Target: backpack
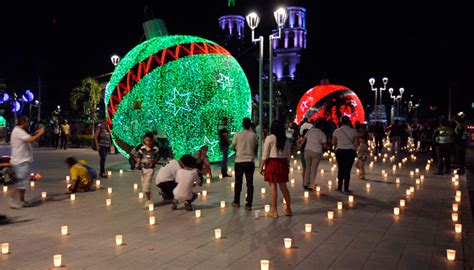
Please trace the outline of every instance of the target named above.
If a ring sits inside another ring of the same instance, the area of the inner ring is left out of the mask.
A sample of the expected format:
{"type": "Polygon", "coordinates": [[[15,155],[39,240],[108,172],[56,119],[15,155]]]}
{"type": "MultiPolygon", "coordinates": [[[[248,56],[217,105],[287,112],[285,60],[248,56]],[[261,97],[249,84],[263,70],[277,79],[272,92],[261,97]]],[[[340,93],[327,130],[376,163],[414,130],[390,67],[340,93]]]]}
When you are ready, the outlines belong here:
{"type": "Polygon", "coordinates": [[[96,179],[98,176],[97,172],[92,167],[82,164],[81,165],[87,169],[90,175],[91,179],[96,179]]]}

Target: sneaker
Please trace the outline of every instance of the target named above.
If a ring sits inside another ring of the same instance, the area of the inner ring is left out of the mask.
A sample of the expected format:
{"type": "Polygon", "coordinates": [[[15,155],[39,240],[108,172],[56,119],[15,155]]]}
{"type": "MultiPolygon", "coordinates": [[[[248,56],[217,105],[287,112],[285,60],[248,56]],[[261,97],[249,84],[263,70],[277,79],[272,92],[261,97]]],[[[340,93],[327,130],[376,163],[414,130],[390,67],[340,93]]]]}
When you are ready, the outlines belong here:
{"type": "Polygon", "coordinates": [[[252,207],[250,206],[245,206],[245,210],[247,211],[251,211],[252,209],[252,207]]]}
{"type": "Polygon", "coordinates": [[[10,197],[8,197],[8,204],[10,208],[14,209],[18,209],[22,207],[22,205],[12,198],[10,197]]]}
{"type": "Polygon", "coordinates": [[[193,208],[191,204],[187,202],[186,203],[185,201],[184,206],[187,211],[193,211],[193,208]]]}
{"type": "Polygon", "coordinates": [[[148,210],[149,208],[149,204],[153,204],[153,201],[149,200],[147,200],[144,205],[143,209],[148,210]]]}
{"type": "Polygon", "coordinates": [[[173,200],[171,208],[173,210],[177,210],[178,202],[175,200],[173,200]]]}
{"type": "Polygon", "coordinates": [[[232,206],[235,208],[239,208],[240,206],[240,204],[233,202],[232,201],[232,206]]]}

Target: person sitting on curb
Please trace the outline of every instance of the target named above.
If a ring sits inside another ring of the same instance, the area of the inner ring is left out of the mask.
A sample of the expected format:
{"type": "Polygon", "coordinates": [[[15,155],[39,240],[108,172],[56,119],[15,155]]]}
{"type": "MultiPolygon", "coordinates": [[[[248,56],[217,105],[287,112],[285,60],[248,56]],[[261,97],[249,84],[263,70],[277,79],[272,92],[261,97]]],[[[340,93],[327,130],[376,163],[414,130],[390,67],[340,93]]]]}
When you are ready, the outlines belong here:
{"type": "Polygon", "coordinates": [[[174,198],[172,208],[172,210],[176,210],[179,203],[184,202],[185,209],[188,211],[193,211],[192,203],[197,197],[197,193],[191,191],[196,184],[202,185],[202,182],[195,167],[195,161],[192,155],[186,154],[180,160],[183,166],[183,168],[177,171],[175,180],[177,184],[173,191],[174,198]]]}
{"type": "Polygon", "coordinates": [[[84,165],[80,163],[73,157],[69,157],[64,161],[68,165],[71,177],[71,184],[65,194],[69,194],[79,192],[85,192],[90,191],[93,181],[89,169],[84,165]]]}

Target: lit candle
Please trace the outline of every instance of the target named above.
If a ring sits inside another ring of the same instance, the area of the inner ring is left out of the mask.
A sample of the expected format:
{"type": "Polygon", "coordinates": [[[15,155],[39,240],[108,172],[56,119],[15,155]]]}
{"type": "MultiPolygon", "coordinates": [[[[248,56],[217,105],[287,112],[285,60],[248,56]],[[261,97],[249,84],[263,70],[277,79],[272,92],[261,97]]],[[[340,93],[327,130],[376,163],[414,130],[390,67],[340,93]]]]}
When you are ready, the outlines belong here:
{"type": "Polygon", "coordinates": [[[196,218],[202,217],[201,216],[201,210],[197,209],[199,210],[195,210],[195,214],[196,218]]]}
{"type": "Polygon", "coordinates": [[[343,202],[337,202],[337,208],[338,210],[342,210],[343,208],[343,202]]]}
{"type": "Polygon", "coordinates": [[[353,201],[354,203],[354,196],[353,195],[349,195],[348,197],[348,201],[352,203],[353,201]]]}
{"type": "Polygon", "coordinates": [[[396,179],[396,183],[399,184],[400,184],[400,178],[398,176],[396,179]]]}
{"type": "Polygon", "coordinates": [[[286,206],[286,201],[283,197],[282,201],[284,205],[285,204],[286,206]]]}
{"type": "Polygon", "coordinates": [[[430,165],[426,165],[425,168],[426,171],[429,171],[430,169],[430,165]]]}
{"type": "Polygon", "coordinates": [[[461,200],[461,196],[455,196],[455,200],[456,202],[460,202],[461,200]]]}
{"type": "Polygon", "coordinates": [[[330,180],[328,180],[328,186],[331,186],[332,185],[332,181],[330,180]]]}
{"type": "Polygon", "coordinates": [[[361,172],[360,171],[359,169],[356,169],[356,173],[357,175],[361,172]]]}
{"type": "Polygon", "coordinates": [[[420,171],[419,168],[416,168],[415,171],[416,174],[419,174],[420,171]]]}
{"type": "Polygon", "coordinates": [[[206,181],[207,184],[210,184],[211,183],[211,179],[208,178],[206,181]]]}
{"type": "Polygon", "coordinates": [[[398,216],[400,213],[400,208],[398,207],[394,207],[393,211],[395,216],[398,216]]]}
{"type": "Polygon", "coordinates": [[[108,187],[108,194],[111,194],[112,192],[112,187],[108,187]]]}
{"type": "Polygon", "coordinates": [[[290,168],[290,172],[293,173],[294,171],[294,169],[292,168],[290,168]]]}
{"type": "Polygon", "coordinates": [[[231,182],[231,188],[235,188],[235,182],[231,182]]]}
{"type": "Polygon", "coordinates": [[[459,190],[457,191],[456,192],[456,196],[462,197],[461,196],[462,192],[459,190]]]}
{"type": "Polygon", "coordinates": [[[70,175],[66,176],[66,181],[70,181],[70,176],[68,176],[70,175]]]}
{"type": "Polygon", "coordinates": [[[458,210],[458,204],[454,203],[453,205],[452,203],[452,210],[455,212],[459,211],[458,210]]]}
{"type": "Polygon", "coordinates": [[[61,225],[61,235],[68,235],[68,227],[67,225],[63,225],[62,227],[61,225]]]}
{"type": "Polygon", "coordinates": [[[221,173],[219,176],[219,179],[223,179],[223,175],[221,173]]]}
{"type": "Polygon", "coordinates": [[[3,192],[8,192],[8,186],[3,186],[3,192]]]}
{"type": "Polygon", "coordinates": [[[2,243],[1,246],[2,250],[2,254],[9,254],[9,243],[2,243]]]}
{"type": "Polygon", "coordinates": [[[101,182],[100,180],[96,180],[96,186],[100,186],[101,182]]]}
{"type": "Polygon", "coordinates": [[[406,189],[406,195],[409,196],[411,195],[411,193],[410,189],[406,189]]]}
{"type": "Polygon", "coordinates": [[[231,173],[232,172],[232,168],[230,167],[228,167],[228,172],[231,173]]]}
{"type": "Polygon", "coordinates": [[[149,203],[148,205],[148,209],[150,212],[154,211],[154,204],[153,203],[149,203]]]}
{"type": "Polygon", "coordinates": [[[370,183],[366,183],[366,189],[370,189],[371,186],[370,183]]]}
{"type": "Polygon", "coordinates": [[[421,180],[420,179],[416,179],[416,183],[418,186],[421,182],[421,180]]]}
{"type": "Polygon", "coordinates": [[[384,170],[382,170],[381,173],[383,175],[387,172],[384,170]]]}
{"type": "Polygon", "coordinates": [[[222,230],[220,228],[216,228],[218,229],[215,229],[215,239],[221,239],[222,235],[222,230]]]}
{"type": "Polygon", "coordinates": [[[321,189],[320,186],[316,186],[316,192],[320,192],[321,189]]]}
{"type": "Polygon", "coordinates": [[[290,238],[284,238],[284,245],[285,249],[290,249],[292,244],[292,239],[290,238]]]}
{"type": "Polygon", "coordinates": [[[411,193],[414,193],[415,191],[415,187],[411,186],[410,189],[411,193]]]}
{"type": "Polygon", "coordinates": [[[447,251],[447,259],[450,261],[454,261],[456,256],[456,250],[450,249],[445,250],[447,251]]]}
{"type": "Polygon", "coordinates": [[[304,193],[304,198],[309,198],[309,193],[310,192],[306,191],[304,193]]]}
{"type": "Polygon", "coordinates": [[[321,169],[320,172],[321,175],[323,175],[325,171],[323,170],[325,169],[321,169]]]}
{"type": "Polygon", "coordinates": [[[291,155],[291,159],[294,159],[294,155],[291,155]]]}
{"type": "Polygon", "coordinates": [[[266,194],[266,189],[265,188],[261,188],[261,192],[262,196],[264,194],[266,194]]]}
{"type": "Polygon", "coordinates": [[[41,196],[42,198],[46,198],[47,196],[47,192],[41,192],[41,196]]]}
{"type": "Polygon", "coordinates": [[[414,175],[414,171],[410,171],[410,176],[413,177],[414,175]]]}
{"type": "Polygon", "coordinates": [[[312,232],[312,224],[305,224],[305,232],[308,233],[312,232]]]}
{"type": "Polygon", "coordinates": [[[457,181],[459,179],[459,175],[458,174],[454,174],[456,175],[454,176],[457,181]]]}
{"type": "Polygon", "coordinates": [[[456,180],[454,183],[455,186],[459,186],[459,181],[456,180]]]}
{"type": "Polygon", "coordinates": [[[334,212],[332,211],[328,211],[327,214],[329,220],[332,220],[334,217],[334,212]]]}
{"type": "Polygon", "coordinates": [[[106,199],[106,206],[110,206],[111,204],[111,199],[106,199]]]}
{"type": "Polygon", "coordinates": [[[225,208],[226,204],[226,202],[224,201],[220,201],[220,206],[221,208],[225,208]]]}
{"type": "Polygon", "coordinates": [[[297,169],[300,170],[301,170],[301,166],[297,166],[297,169]]]}
{"type": "Polygon", "coordinates": [[[206,197],[207,195],[207,190],[202,190],[202,196],[206,197]]]}
{"type": "Polygon", "coordinates": [[[407,202],[403,199],[400,199],[400,207],[405,207],[406,203],[407,202]]]}
{"type": "Polygon", "coordinates": [[[295,184],[295,179],[293,178],[290,180],[291,184],[295,184]]]}
{"type": "Polygon", "coordinates": [[[423,181],[424,181],[425,178],[424,175],[420,175],[420,180],[423,181]]]}
{"type": "Polygon", "coordinates": [[[270,261],[268,260],[260,260],[260,269],[263,270],[269,270],[270,261]]]}
{"type": "Polygon", "coordinates": [[[70,200],[73,201],[75,201],[76,197],[76,195],[75,194],[71,194],[70,196],[70,200]]]}
{"type": "Polygon", "coordinates": [[[112,175],[112,171],[108,171],[108,176],[111,176],[112,175]]]}
{"type": "Polygon", "coordinates": [[[136,190],[138,189],[138,184],[136,183],[133,184],[133,189],[136,190]]]}
{"type": "Polygon", "coordinates": [[[455,232],[459,234],[460,233],[462,232],[462,224],[456,223],[455,226],[455,232]]]}
{"type": "Polygon", "coordinates": [[[452,220],[455,222],[457,222],[459,217],[458,214],[459,213],[452,213],[452,220]]]}
{"type": "Polygon", "coordinates": [[[393,171],[396,171],[397,166],[395,165],[393,165],[392,168],[393,171]]]}
{"type": "Polygon", "coordinates": [[[301,153],[301,151],[297,151],[297,154],[300,155],[301,153]]]}
{"type": "Polygon", "coordinates": [[[149,224],[151,225],[155,225],[155,216],[150,216],[149,219],[149,224]]]}
{"type": "Polygon", "coordinates": [[[53,261],[54,267],[61,267],[62,265],[62,256],[61,254],[57,254],[53,256],[53,261]]]}
{"type": "Polygon", "coordinates": [[[297,163],[297,161],[295,159],[293,163],[296,165],[297,163]]]}
{"type": "Polygon", "coordinates": [[[138,195],[139,199],[143,199],[144,195],[143,192],[139,192],[138,195]]]}
{"type": "Polygon", "coordinates": [[[34,181],[30,181],[30,185],[31,187],[35,187],[35,182],[34,181]]]}
{"type": "Polygon", "coordinates": [[[270,205],[269,204],[265,204],[264,208],[265,212],[265,213],[269,213],[270,211],[270,205]]]}
{"type": "Polygon", "coordinates": [[[121,246],[123,243],[123,236],[121,235],[117,235],[115,236],[116,246],[121,246]]]}

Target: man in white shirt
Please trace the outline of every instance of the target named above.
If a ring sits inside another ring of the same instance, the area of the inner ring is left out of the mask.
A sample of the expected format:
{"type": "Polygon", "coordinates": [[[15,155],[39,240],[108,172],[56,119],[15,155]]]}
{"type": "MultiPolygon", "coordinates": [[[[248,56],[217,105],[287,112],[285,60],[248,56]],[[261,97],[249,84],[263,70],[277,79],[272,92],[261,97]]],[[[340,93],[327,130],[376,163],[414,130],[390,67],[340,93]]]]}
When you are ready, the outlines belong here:
{"type": "Polygon", "coordinates": [[[303,136],[304,135],[304,131],[307,130],[308,130],[313,127],[313,124],[308,122],[306,118],[305,119],[304,117],[303,122],[300,127],[300,136],[303,136]]]}
{"type": "Polygon", "coordinates": [[[175,180],[177,171],[183,167],[181,160],[172,160],[159,170],[155,178],[155,182],[157,186],[161,191],[162,196],[164,201],[169,201],[174,199],[173,191],[177,185],[175,180]]]}
{"type": "Polygon", "coordinates": [[[235,134],[232,143],[232,150],[236,152],[235,165],[235,177],[234,200],[232,204],[235,208],[240,206],[240,196],[242,188],[243,176],[245,174],[247,189],[246,204],[245,209],[249,211],[252,209],[254,186],[253,185],[253,176],[255,168],[254,159],[256,157],[258,149],[258,139],[256,134],[250,130],[251,126],[251,120],[248,118],[243,118],[243,126],[244,130],[235,134]]]}
{"type": "Polygon", "coordinates": [[[32,137],[26,131],[29,127],[29,118],[25,116],[21,116],[11,134],[10,145],[11,143],[11,158],[10,162],[18,180],[15,189],[11,191],[8,197],[9,205],[12,208],[28,207],[28,204],[25,200],[25,193],[28,182],[29,168],[30,165],[33,161],[33,151],[31,143],[39,139],[44,133],[44,128],[39,128],[32,137]],[[19,203],[14,198],[18,192],[19,196],[19,203]]]}

